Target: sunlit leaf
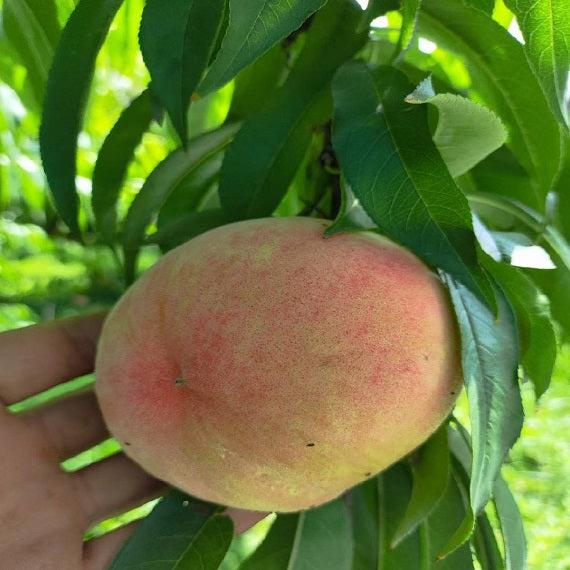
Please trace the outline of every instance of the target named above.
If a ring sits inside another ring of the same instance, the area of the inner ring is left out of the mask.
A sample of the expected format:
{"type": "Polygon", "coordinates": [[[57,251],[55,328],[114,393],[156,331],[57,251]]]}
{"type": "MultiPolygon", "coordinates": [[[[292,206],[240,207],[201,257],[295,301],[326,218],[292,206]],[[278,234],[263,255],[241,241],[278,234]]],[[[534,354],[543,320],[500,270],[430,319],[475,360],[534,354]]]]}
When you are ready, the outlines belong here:
{"type": "Polygon", "coordinates": [[[435,94],[429,78],[405,99],[411,103],[428,103],[435,106],[438,110],[437,126],[433,135],[433,139],[449,170],[451,175],[455,178],[465,173],[484,158],[503,145],[507,137],[507,133],[498,117],[492,112],[484,107],[462,96],[449,93],[435,94]]]}
{"type": "Polygon", "coordinates": [[[508,144],[533,179],[533,202],[528,204],[539,211],[543,211],[546,198],[559,166],[560,148],[558,127],[535,76],[530,68],[521,45],[499,24],[493,21],[489,15],[471,6],[450,0],[424,0],[419,19],[420,33],[460,56],[464,61],[472,77],[471,92],[479,98],[500,117],[509,134],[508,144]]]}
{"type": "Polygon", "coordinates": [[[114,17],[123,0],[80,0],[62,33],[53,61],[46,90],[40,135],[40,148],[44,169],[60,215],[73,232],[79,233],[78,216],[78,199],[75,186],[77,138],[81,127],[85,102],[88,94],[96,58],[114,17]]]}
{"type": "Polygon", "coordinates": [[[530,64],[538,79],[545,93],[551,108],[558,120],[566,126],[570,126],[570,120],[568,102],[570,95],[570,31],[570,4],[565,0],[505,0],[505,4],[513,12],[516,17],[525,41],[525,52],[530,64]]]}
{"type": "Polygon", "coordinates": [[[169,114],[181,140],[185,143],[188,137],[187,128],[187,111],[191,96],[196,88],[209,61],[222,23],[226,0],[171,0],[166,3],[161,0],[147,0],[143,13],[139,37],[142,54],[153,81],[152,86],[169,114]]]}
{"type": "Polygon", "coordinates": [[[34,92],[37,104],[41,106],[43,99],[49,70],[54,51],[60,35],[60,29],[57,17],[57,9],[54,0],[4,0],[2,10],[2,24],[7,37],[11,44],[18,54],[28,73],[34,92]]]}
{"type": "Polygon", "coordinates": [[[307,18],[324,4],[326,0],[291,0],[285,1],[257,0],[229,0],[229,24],[219,52],[210,70],[198,89],[202,95],[222,86],[236,76],[238,72],[261,56],[276,43],[300,27],[307,18]]]}

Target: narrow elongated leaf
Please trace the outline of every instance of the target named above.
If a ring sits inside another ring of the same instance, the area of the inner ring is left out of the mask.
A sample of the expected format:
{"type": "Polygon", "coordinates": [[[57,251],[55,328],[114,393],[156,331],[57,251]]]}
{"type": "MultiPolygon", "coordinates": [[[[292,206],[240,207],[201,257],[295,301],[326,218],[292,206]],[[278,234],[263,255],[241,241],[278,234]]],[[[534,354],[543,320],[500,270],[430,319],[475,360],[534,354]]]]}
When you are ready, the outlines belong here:
{"type": "Polygon", "coordinates": [[[518,507],[508,486],[500,475],[495,482],[494,491],[494,501],[504,540],[506,559],[506,570],[527,570],[527,547],[522,518],[518,507]]]}
{"type": "Polygon", "coordinates": [[[2,11],[2,24],[8,40],[18,54],[28,74],[38,106],[42,104],[49,70],[54,51],[60,35],[60,29],[57,17],[57,8],[54,0],[4,0],[2,11]]]}
{"type": "Polygon", "coordinates": [[[201,94],[205,94],[222,86],[236,76],[239,71],[257,59],[276,43],[300,27],[309,16],[324,5],[326,0],[229,0],[229,24],[219,52],[211,68],[201,85],[199,90],[201,94]]]}
{"type": "Polygon", "coordinates": [[[522,46],[501,26],[481,10],[452,0],[424,0],[419,19],[420,33],[463,58],[473,80],[470,89],[480,97],[489,108],[498,114],[509,133],[509,145],[521,163],[533,178],[534,200],[530,206],[543,212],[546,197],[558,169],[560,157],[558,126],[550,111],[543,93],[525,57],[522,46]]]}
{"type": "Polygon", "coordinates": [[[279,570],[286,569],[289,561],[299,521],[300,514],[287,514],[283,515],[278,515],[267,535],[265,539],[253,554],[240,566],[240,570],[279,570]]]}
{"type": "Polygon", "coordinates": [[[413,482],[412,494],[404,516],[400,522],[392,538],[391,544],[392,548],[417,528],[419,524],[423,522],[435,508],[441,499],[447,487],[449,476],[449,449],[447,439],[447,427],[444,425],[423,445],[411,455],[411,463],[413,482]]]}
{"type": "Polygon", "coordinates": [[[525,372],[532,381],[537,399],[544,393],[549,386],[554,367],[557,351],[557,345],[555,333],[551,321],[549,307],[541,299],[541,293],[528,277],[515,267],[502,263],[498,263],[488,260],[485,265],[500,285],[515,310],[521,348],[521,361],[525,372]]]}
{"type": "Polygon", "coordinates": [[[504,570],[504,564],[493,529],[487,515],[484,511],[477,518],[472,541],[478,560],[481,564],[482,570],[504,570]]]}
{"type": "Polygon", "coordinates": [[[240,570],[331,570],[351,570],[352,536],[347,508],[342,500],[338,499],[320,507],[292,515],[279,515],[264,541],[255,553],[241,566],[240,570]]]}
{"type": "Polygon", "coordinates": [[[421,0],[402,0],[400,8],[402,16],[402,22],[394,56],[401,57],[411,45],[417,26],[418,14],[421,2],[421,0]]]}
{"type": "Polygon", "coordinates": [[[114,243],[116,226],[116,207],[121,187],[124,180],[129,163],[133,158],[135,149],[141,141],[143,135],[148,128],[153,116],[152,102],[148,91],[144,91],[125,109],[105,140],[98,155],[93,173],[92,190],[92,206],[98,229],[103,239],[109,244],[114,243]]]}
{"type": "Polygon", "coordinates": [[[422,106],[410,106],[404,99],[413,89],[402,73],[391,67],[370,68],[362,62],[349,62],[338,71],[333,82],[334,111],[333,144],[345,176],[354,193],[367,213],[378,226],[393,238],[423,257],[429,264],[443,268],[458,278],[481,297],[492,301],[492,294],[478,267],[471,216],[466,199],[452,179],[431,138],[427,122],[426,109],[422,106]]]}
{"type": "MultiPolygon", "coordinates": [[[[520,393],[517,381],[517,369],[519,358],[517,335],[514,315],[502,292],[497,290],[499,312],[497,318],[467,289],[445,275],[459,324],[462,342],[462,366],[467,391],[472,429],[473,451],[473,461],[471,471],[470,500],[473,513],[478,516],[492,495],[492,489],[506,455],[520,434],[523,418],[523,412],[520,393]]],[[[464,539],[468,538],[472,525],[471,521],[464,529],[464,539]]],[[[458,543],[460,537],[456,536],[447,548],[447,552],[458,543]]]]}
{"type": "Polygon", "coordinates": [[[187,143],[187,111],[191,96],[196,88],[209,61],[223,20],[225,0],[171,0],[165,3],[161,0],[147,0],[142,17],[139,39],[144,60],[153,80],[152,87],[168,112],[181,140],[187,143]]]}
{"type": "MultiPolygon", "coordinates": [[[[214,519],[219,518],[220,507],[190,497],[178,491],[171,491],[140,524],[136,531],[125,544],[111,565],[109,570],[119,570],[137,568],[151,568],[155,570],[168,570],[188,568],[180,563],[188,556],[192,556],[191,551],[197,548],[201,549],[210,541],[216,541],[228,533],[227,523],[209,523],[214,519]]],[[[210,565],[204,566],[204,570],[218,567],[210,565]]],[[[230,521],[229,534],[231,538],[232,526],[230,521]]],[[[218,543],[218,549],[222,549],[223,544],[218,543]]]]}
{"type": "Polygon", "coordinates": [[[222,168],[219,189],[222,206],[230,219],[236,220],[270,215],[280,202],[300,165],[311,140],[313,128],[325,122],[330,115],[329,82],[338,65],[350,58],[366,40],[366,32],[356,33],[355,29],[361,12],[352,2],[345,0],[329,0],[327,6],[315,17],[302,52],[284,85],[275,94],[262,111],[248,119],[227,151],[222,168]]]}
{"type": "Polygon", "coordinates": [[[40,149],[44,169],[59,212],[62,218],[73,232],[79,233],[78,218],[78,199],[75,185],[77,137],[81,127],[85,102],[89,89],[97,55],[113,19],[123,0],[80,0],[75,10],[69,19],[63,32],[54,57],[45,95],[42,122],[40,130],[40,149]]]}
{"type": "Polygon", "coordinates": [[[154,214],[159,210],[161,205],[181,180],[188,176],[191,171],[197,168],[228,144],[239,126],[235,124],[228,124],[215,131],[208,132],[190,141],[186,149],[182,148],[176,150],[157,166],[147,179],[132,203],[125,219],[122,238],[125,255],[125,270],[128,283],[134,279],[135,262],[138,251],[144,240],[144,233],[154,214]]]}
{"type": "Polygon", "coordinates": [[[175,247],[204,232],[224,224],[226,219],[221,208],[215,208],[201,211],[188,212],[171,220],[163,225],[155,232],[146,238],[145,243],[155,243],[161,246],[162,251],[167,251],[175,247]]]}
{"type": "Polygon", "coordinates": [[[435,106],[438,110],[438,118],[436,130],[433,135],[433,139],[448,168],[451,175],[455,178],[465,173],[484,158],[503,145],[507,137],[507,133],[501,122],[494,113],[482,106],[464,97],[450,93],[436,94],[433,89],[430,76],[411,94],[405,100],[411,103],[428,103],[435,106]]]}
{"type": "Polygon", "coordinates": [[[564,0],[506,0],[505,3],[516,17],[525,41],[525,52],[530,64],[544,91],[553,113],[565,126],[570,126],[570,120],[567,104],[569,94],[570,62],[570,5],[564,0]]]}
{"type": "Polygon", "coordinates": [[[354,547],[352,565],[352,570],[378,570],[379,525],[379,517],[378,477],[374,477],[354,488],[351,493],[353,541],[354,547]]]}

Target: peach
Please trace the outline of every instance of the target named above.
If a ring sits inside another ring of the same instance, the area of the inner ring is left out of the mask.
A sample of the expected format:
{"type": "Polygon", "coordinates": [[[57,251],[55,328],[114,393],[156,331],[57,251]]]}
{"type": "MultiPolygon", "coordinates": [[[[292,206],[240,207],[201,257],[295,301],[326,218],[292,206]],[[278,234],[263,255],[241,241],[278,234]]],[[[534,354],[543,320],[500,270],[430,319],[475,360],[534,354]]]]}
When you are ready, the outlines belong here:
{"type": "Polygon", "coordinates": [[[127,454],[149,473],[199,498],[241,509],[286,512],[302,510],[331,500],[351,487],[381,471],[416,448],[447,418],[462,384],[457,327],[446,291],[437,276],[407,250],[372,232],[345,233],[323,238],[328,221],[305,218],[268,218],[233,223],[208,232],[169,252],[128,290],[106,320],[99,346],[96,367],[96,390],[107,425],[127,454]]]}

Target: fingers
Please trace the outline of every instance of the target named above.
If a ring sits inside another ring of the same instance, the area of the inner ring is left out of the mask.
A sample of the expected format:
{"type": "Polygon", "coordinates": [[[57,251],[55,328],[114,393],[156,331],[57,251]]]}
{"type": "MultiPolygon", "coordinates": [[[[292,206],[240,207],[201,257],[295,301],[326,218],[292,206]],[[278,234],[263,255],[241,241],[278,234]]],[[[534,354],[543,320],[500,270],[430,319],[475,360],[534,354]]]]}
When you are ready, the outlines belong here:
{"type": "Polygon", "coordinates": [[[0,333],[0,361],[3,365],[0,369],[0,400],[9,405],[24,399],[58,384],[93,371],[97,342],[106,313],[98,313],[92,315],[60,320],[0,333]]]}
{"type": "Polygon", "coordinates": [[[48,437],[54,448],[60,461],[70,458],[108,438],[109,433],[102,418],[94,392],[89,391],[61,400],[47,406],[22,415],[23,419],[31,424],[33,428],[39,430],[48,437]]]}
{"type": "Polygon", "coordinates": [[[166,489],[166,485],[147,474],[137,465],[121,453],[89,466],[70,475],[78,487],[78,496],[81,497],[82,506],[87,526],[138,506],[163,494],[166,489]]]}

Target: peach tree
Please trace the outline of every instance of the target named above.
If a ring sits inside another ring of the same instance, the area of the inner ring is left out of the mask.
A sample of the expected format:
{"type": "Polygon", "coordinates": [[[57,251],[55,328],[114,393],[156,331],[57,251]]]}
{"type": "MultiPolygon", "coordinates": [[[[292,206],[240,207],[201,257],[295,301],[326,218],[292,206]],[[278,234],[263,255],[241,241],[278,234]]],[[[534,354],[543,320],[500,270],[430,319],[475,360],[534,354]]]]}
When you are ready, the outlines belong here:
{"type": "MultiPolygon", "coordinates": [[[[570,334],[570,8],[565,0],[368,0],[168,0],[3,0],[3,40],[21,63],[24,79],[8,75],[0,57],[2,80],[17,83],[26,101],[41,110],[40,153],[59,231],[86,244],[103,243],[112,249],[126,286],[139,277],[144,252],[169,250],[206,231],[236,221],[273,216],[307,216],[332,220],[328,233],[375,231],[404,246],[437,272],[448,289],[459,328],[468,422],[454,413],[426,443],[384,471],[323,506],[291,514],[278,514],[260,544],[238,567],[243,570],[314,569],[324,570],[526,568],[524,524],[500,469],[523,426],[520,383],[530,381],[538,400],[548,388],[559,344],[570,334]]],[[[207,503],[173,490],[148,515],[113,563],[112,568],[217,569],[236,542],[224,506],[207,503]]]]}

